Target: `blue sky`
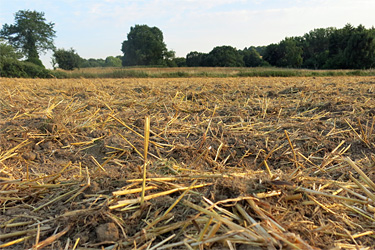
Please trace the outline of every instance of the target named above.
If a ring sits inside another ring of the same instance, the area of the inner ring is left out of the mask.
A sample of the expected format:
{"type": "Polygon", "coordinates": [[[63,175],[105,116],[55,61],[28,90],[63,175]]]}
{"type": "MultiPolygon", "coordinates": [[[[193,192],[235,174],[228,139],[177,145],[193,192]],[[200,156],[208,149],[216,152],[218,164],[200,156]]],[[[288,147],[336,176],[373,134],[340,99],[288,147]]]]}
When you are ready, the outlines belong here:
{"type": "MultiPolygon", "coordinates": [[[[162,30],[167,48],[175,51],[177,56],[184,56],[191,51],[208,52],[216,46],[230,45],[239,49],[251,46],[267,45],[271,43],[276,43],[286,37],[295,36],[300,36],[315,28],[335,27],[340,28],[349,23],[355,26],[362,24],[368,28],[375,26],[375,0],[369,0],[272,0],[147,0],[58,0],[0,0],[0,28],[4,23],[13,24],[15,11],[27,9],[44,12],[47,21],[55,23],[56,36],[55,43],[56,47],[68,49],[73,47],[82,58],[104,58],[108,56],[121,55],[121,43],[125,40],[131,26],[138,24],[145,24],[158,27],[162,30]]],[[[40,56],[45,66],[50,67],[51,52],[40,56]]]]}

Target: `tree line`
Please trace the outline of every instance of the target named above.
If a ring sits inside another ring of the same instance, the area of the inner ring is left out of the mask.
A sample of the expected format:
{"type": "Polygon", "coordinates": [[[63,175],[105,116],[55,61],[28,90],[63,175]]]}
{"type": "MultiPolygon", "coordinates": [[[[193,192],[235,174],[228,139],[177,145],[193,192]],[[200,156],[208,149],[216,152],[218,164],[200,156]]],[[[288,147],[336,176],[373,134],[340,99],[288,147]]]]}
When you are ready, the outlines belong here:
{"type": "Polygon", "coordinates": [[[55,49],[53,54],[52,63],[53,68],[55,69],[58,67],[65,70],[72,70],[75,68],[81,68],[102,67],[122,67],[122,56],[109,56],[104,59],[97,59],[93,58],[85,59],[79,56],[77,52],[72,48],[68,50],[62,49],[55,49]]]}
{"type": "Polygon", "coordinates": [[[246,48],[242,50],[238,50],[230,46],[224,46],[216,47],[208,53],[190,52],[186,57],[186,66],[233,67],[250,67],[265,66],[269,65],[278,67],[316,69],[367,69],[375,67],[375,28],[366,29],[362,24],[357,27],[347,24],[342,29],[332,28],[323,28],[315,29],[299,37],[286,38],[278,43],[271,44],[267,46],[253,47],[246,48]]]}
{"type": "MultiPolygon", "coordinates": [[[[315,29],[307,33],[302,36],[286,38],[278,43],[271,44],[267,46],[251,46],[241,50],[227,45],[214,47],[209,53],[204,53],[196,51],[189,52],[185,57],[175,57],[175,52],[167,49],[167,47],[163,40],[163,32],[158,28],[145,25],[136,25],[131,28],[126,40],[122,43],[122,48],[123,56],[117,56],[117,64],[108,64],[113,67],[120,66],[120,59],[122,62],[122,66],[157,66],[180,67],[265,67],[270,66],[292,68],[321,69],[366,69],[375,67],[375,28],[366,29],[362,24],[357,27],[347,24],[342,29],[332,28],[321,28],[315,29]]],[[[75,67],[86,67],[107,66],[104,64],[89,64],[88,61],[81,58],[81,64],[75,67]]]]}
{"type": "Polygon", "coordinates": [[[357,27],[347,24],[342,29],[332,28],[321,28],[313,30],[300,37],[286,38],[277,44],[272,44],[267,46],[263,54],[263,59],[270,63],[271,65],[279,67],[289,67],[315,69],[366,69],[375,67],[375,28],[366,29],[362,24],[357,27]]]}
{"type": "Polygon", "coordinates": [[[357,27],[348,24],[341,28],[321,28],[315,29],[307,33],[302,36],[286,38],[278,43],[274,43],[267,46],[262,46],[245,48],[241,50],[228,45],[215,47],[208,53],[193,51],[187,54],[185,58],[174,57],[174,51],[168,51],[164,42],[161,30],[156,27],[149,27],[146,25],[135,25],[127,36],[128,40],[123,41],[122,48],[123,55],[122,60],[122,66],[141,65],[156,65],[173,66],[202,67],[248,67],[271,66],[291,68],[322,69],[366,69],[375,67],[375,28],[366,29],[362,24],[357,27]]]}
{"type": "MultiPolygon", "coordinates": [[[[15,24],[4,24],[0,32],[0,68],[3,77],[6,72],[37,71],[45,68],[39,58],[39,54],[48,50],[53,50],[52,66],[68,70],[85,67],[153,66],[176,67],[248,67],[271,66],[293,68],[322,69],[366,69],[375,67],[375,27],[367,29],[362,25],[355,27],[349,24],[341,28],[321,28],[315,29],[301,36],[285,38],[278,43],[274,43],[266,46],[250,47],[242,49],[238,49],[228,45],[214,47],[208,54],[196,51],[189,52],[185,57],[176,57],[174,50],[168,50],[164,40],[162,31],[158,28],[145,25],[137,25],[131,27],[126,39],[122,43],[121,50],[124,55],[116,56],[109,56],[105,59],[82,59],[74,49],[55,48],[53,41],[55,37],[54,23],[46,21],[43,12],[20,10],[15,15],[15,24]],[[41,68],[36,71],[35,65],[41,68]]],[[[51,73],[43,71],[43,75],[51,73]]]]}

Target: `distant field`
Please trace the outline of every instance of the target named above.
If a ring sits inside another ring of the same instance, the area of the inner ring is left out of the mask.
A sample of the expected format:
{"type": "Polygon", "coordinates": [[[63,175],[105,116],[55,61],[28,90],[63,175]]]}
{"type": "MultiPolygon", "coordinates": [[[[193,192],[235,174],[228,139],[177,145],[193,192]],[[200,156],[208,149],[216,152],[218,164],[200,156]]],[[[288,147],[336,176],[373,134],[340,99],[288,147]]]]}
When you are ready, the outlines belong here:
{"type": "Polygon", "coordinates": [[[375,70],[315,70],[276,68],[244,68],[212,67],[195,67],[167,68],[129,67],[127,68],[89,68],[77,69],[73,71],[65,71],[70,77],[79,78],[79,77],[92,78],[121,78],[132,77],[145,78],[149,77],[151,78],[160,77],[254,77],[258,76],[271,77],[310,76],[375,76],[375,70]]]}
{"type": "MultiPolygon", "coordinates": [[[[0,79],[0,248],[15,249],[89,249],[272,249],[372,249],[375,244],[374,228],[375,212],[375,77],[226,77],[99,79],[0,79]],[[147,179],[142,178],[145,165],[147,179]]],[[[167,69],[134,69],[130,70],[160,75],[183,70],[191,74],[201,74],[201,68],[167,69]]],[[[203,69],[211,74],[236,74],[244,69],[211,69],[203,69]]],[[[114,70],[110,69],[86,69],[77,72],[100,74],[94,70],[114,70]]]]}

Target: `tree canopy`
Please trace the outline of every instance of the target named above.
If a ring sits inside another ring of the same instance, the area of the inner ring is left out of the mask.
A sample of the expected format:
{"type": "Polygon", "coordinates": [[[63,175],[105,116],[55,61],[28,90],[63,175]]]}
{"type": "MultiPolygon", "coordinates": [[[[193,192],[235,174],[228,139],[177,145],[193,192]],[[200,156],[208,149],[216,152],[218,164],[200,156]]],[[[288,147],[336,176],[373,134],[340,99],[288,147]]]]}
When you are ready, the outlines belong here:
{"type": "Polygon", "coordinates": [[[244,67],[255,67],[262,66],[266,65],[266,64],[258,52],[254,47],[251,47],[248,49],[245,48],[241,53],[243,56],[244,67]]]}
{"type": "Polygon", "coordinates": [[[206,62],[207,66],[218,67],[240,67],[244,66],[243,56],[242,56],[238,50],[230,46],[217,46],[211,51],[209,53],[206,59],[206,62]]]}
{"type": "Polygon", "coordinates": [[[187,54],[186,59],[186,65],[189,67],[200,67],[204,66],[211,67],[241,67],[245,66],[248,67],[252,67],[263,66],[267,64],[261,57],[254,47],[248,48],[250,49],[239,50],[231,46],[225,45],[223,46],[218,46],[212,49],[209,53],[205,53],[194,51],[187,54]]]}
{"type": "Polygon", "coordinates": [[[332,28],[321,28],[313,30],[301,37],[286,38],[278,44],[271,44],[267,46],[264,52],[263,59],[274,66],[281,67],[288,67],[318,69],[362,69],[373,68],[375,65],[375,31],[374,27],[367,29],[361,24],[356,28],[349,24],[340,29],[332,28]]]}
{"type": "Polygon", "coordinates": [[[375,30],[373,26],[371,29],[365,29],[365,26],[360,25],[356,28],[349,24],[347,24],[344,28],[337,30],[330,35],[329,40],[329,51],[327,63],[324,68],[349,69],[358,69],[371,68],[375,66],[375,30]]]}
{"type": "Polygon", "coordinates": [[[272,44],[266,47],[264,54],[263,59],[272,65],[279,67],[292,67],[296,68],[301,66],[303,61],[302,56],[302,49],[297,44],[296,40],[293,38],[287,38],[277,44],[272,44]]]}
{"type": "Polygon", "coordinates": [[[21,50],[24,55],[26,56],[27,60],[36,64],[43,65],[39,59],[39,53],[47,50],[54,49],[54,45],[53,40],[55,36],[54,23],[47,23],[43,12],[32,11],[28,10],[19,10],[15,15],[15,24],[4,24],[0,32],[0,37],[6,39],[10,45],[17,49],[21,50]]]}
{"type": "Polygon", "coordinates": [[[203,63],[207,54],[201,53],[202,52],[192,51],[186,55],[186,65],[189,67],[195,67],[204,66],[203,63]]]}
{"type": "Polygon", "coordinates": [[[121,67],[122,65],[121,57],[108,56],[105,60],[104,68],[105,67],[121,67]]]}
{"type": "Polygon", "coordinates": [[[278,67],[320,69],[366,69],[375,67],[375,28],[366,29],[362,24],[357,27],[348,24],[340,29],[330,27],[315,29],[299,37],[294,37],[286,38],[279,42],[263,46],[245,48],[242,50],[237,50],[230,46],[221,46],[215,47],[210,53],[203,53],[195,51],[189,52],[186,56],[186,65],[190,67],[200,67],[204,66],[215,67],[236,67],[241,66],[250,67],[267,66],[269,65],[278,67]]]}
{"type": "Polygon", "coordinates": [[[5,43],[0,40],[0,62],[6,59],[12,59],[17,60],[22,58],[23,57],[22,53],[16,51],[13,46],[10,45],[5,43]]]}
{"type": "Polygon", "coordinates": [[[115,56],[117,57],[111,56],[109,56],[104,59],[100,58],[97,59],[93,58],[86,59],[82,59],[82,63],[80,66],[81,68],[98,67],[121,67],[122,65],[122,56],[115,56]]]}
{"type": "Polygon", "coordinates": [[[323,68],[327,61],[329,53],[330,37],[335,30],[334,28],[319,28],[311,31],[300,38],[298,44],[302,48],[303,52],[302,56],[303,58],[303,62],[302,67],[307,68],[316,69],[323,68]]]}
{"type": "Polygon", "coordinates": [[[130,31],[127,36],[127,40],[122,43],[122,51],[124,54],[122,64],[123,66],[146,65],[165,65],[165,59],[170,56],[163,40],[163,33],[159,28],[155,27],[150,27],[146,25],[136,25],[133,27],[131,27],[130,31]]]}
{"type": "Polygon", "coordinates": [[[76,52],[72,47],[70,50],[60,49],[55,50],[53,56],[54,57],[53,61],[58,64],[59,68],[66,70],[72,70],[75,68],[80,68],[81,65],[83,60],[76,52]]]}

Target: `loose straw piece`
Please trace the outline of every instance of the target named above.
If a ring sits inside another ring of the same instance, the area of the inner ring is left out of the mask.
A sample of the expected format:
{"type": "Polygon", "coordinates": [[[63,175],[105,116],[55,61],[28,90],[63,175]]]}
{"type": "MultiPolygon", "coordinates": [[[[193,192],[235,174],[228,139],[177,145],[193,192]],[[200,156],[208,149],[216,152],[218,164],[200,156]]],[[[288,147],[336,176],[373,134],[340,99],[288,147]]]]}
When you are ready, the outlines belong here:
{"type": "Polygon", "coordinates": [[[164,219],[167,215],[178,203],[194,186],[197,181],[198,180],[194,180],[193,182],[180,196],[165,212],[162,216],[158,218],[146,226],[145,230],[147,230],[151,228],[164,219]]]}
{"type": "Polygon", "coordinates": [[[297,158],[295,150],[293,144],[290,139],[288,134],[287,130],[284,130],[284,132],[285,134],[291,149],[293,154],[293,158],[295,163],[296,168],[298,169],[299,167],[297,160],[297,158]]]}
{"type": "Polygon", "coordinates": [[[77,191],[81,188],[77,188],[71,191],[66,193],[59,196],[54,199],[53,199],[46,203],[34,209],[33,212],[35,212],[55,202],[65,197],[74,193],[79,192],[77,191]]]}
{"type": "MultiPolygon", "coordinates": [[[[121,190],[112,192],[113,197],[114,196],[118,196],[130,194],[142,192],[142,188],[134,188],[136,189],[121,190]]],[[[157,189],[157,187],[153,186],[149,186],[144,188],[146,189],[144,190],[150,190],[157,189]]]]}
{"type": "Polygon", "coordinates": [[[64,230],[57,234],[51,236],[36,245],[34,245],[32,249],[39,250],[37,249],[41,249],[46,246],[51,244],[58,239],[64,235],[70,230],[71,226],[69,224],[64,230]]]}
{"type": "Polygon", "coordinates": [[[375,202],[375,196],[374,194],[369,191],[371,190],[369,190],[356,179],[353,177],[351,173],[350,173],[349,177],[352,181],[356,183],[357,185],[368,197],[369,198],[374,202],[375,202]]]}
{"type": "Polygon", "coordinates": [[[20,243],[28,239],[34,237],[32,236],[28,236],[24,237],[8,242],[0,245],[0,248],[5,248],[10,246],[16,244],[20,243]]]}
{"type": "Polygon", "coordinates": [[[163,240],[148,250],[153,250],[158,248],[168,241],[175,237],[177,235],[173,234],[172,235],[163,240]]]}
{"type": "Polygon", "coordinates": [[[242,235],[252,241],[260,242],[264,242],[264,239],[260,236],[254,233],[248,229],[243,227],[242,226],[235,223],[228,219],[223,217],[216,213],[212,211],[210,211],[197,205],[190,202],[191,201],[184,200],[183,203],[188,206],[196,210],[214,218],[215,219],[225,224],[231,229],[235,231],[241,231],[241,235],[242,235]]]}
{"type": "Polygon", "coordinates": [[[145,119],[145,123],[144,134],[145,132],[144,141],[144,158],[143,177],[142,188],[141,201],[141,205],[143,205],[144,201],[145,192],[146,184],[147,164],[147,157],[149,140],[150,128],[150,120],[148,116],[145,119]]]}
{"type": "Polygon", "coordinates": [[[98,168],[99,170],[100,168],[103,172],[107,172],[106,171],[102,166],[95,158],[94,156],[91,156],[91,158],[95,164],[98,168]]]}
{"type": "MultiPolygon", "coordinates": [[[[39,229],[35,228],[33,229],[26,230],[22,231],[19,231],[11,233],[3,234],[0,235],[0,240],[4,240],[6,239],[15,237],[24,235],[35,232],[39,229]]],[[[42,227],[41,230],[45,230],[49,229],[49,227],[42,227]]]]}
{"type": "Polygon", "coordinates": [[[301,191],[306,193],[310,193],[311,194],[324,196],[337,199],[343,200],[348,202],[352,202],[364,204],[368,204],[370,202],[367,200],[361,200],[347,197],[343,196],[335,195],[319,191],[309,189],[301,187],[293,188],[292,187],[288,189],[294,189],[294,191],[301,191]]]}
{"type": "MultiPolygon", "coordinates": [[[[170,190],[165,191],[158,193],[149,195],[144,197],[144,201],[150,200],[155,198],[171,194],[175,192],[182,191],[183,191],[189,188],[190,187],[180,187],[182,188],[177,188],[170,190]]],[[[140,203],[141,199],[140,196],[139,198],[133,199],[121,200],[115,205],[109,207],[110,210],[119,208],[132,204],[140,203]]],[[[204,184],[201,184],[191,187],[191,189],[199,188],[207,186],[212,185],[212,183],[208,183],[204,184]]]]}
{"type": "Polygon", "coordinates": [[[375,184],[361,169],[348,157],[346,157],[345,160],[350,166],[356,170],[359,175],[360,173],[360,175],[367,183],[371,188],[374,192],[375,190],[375,184]]]}

